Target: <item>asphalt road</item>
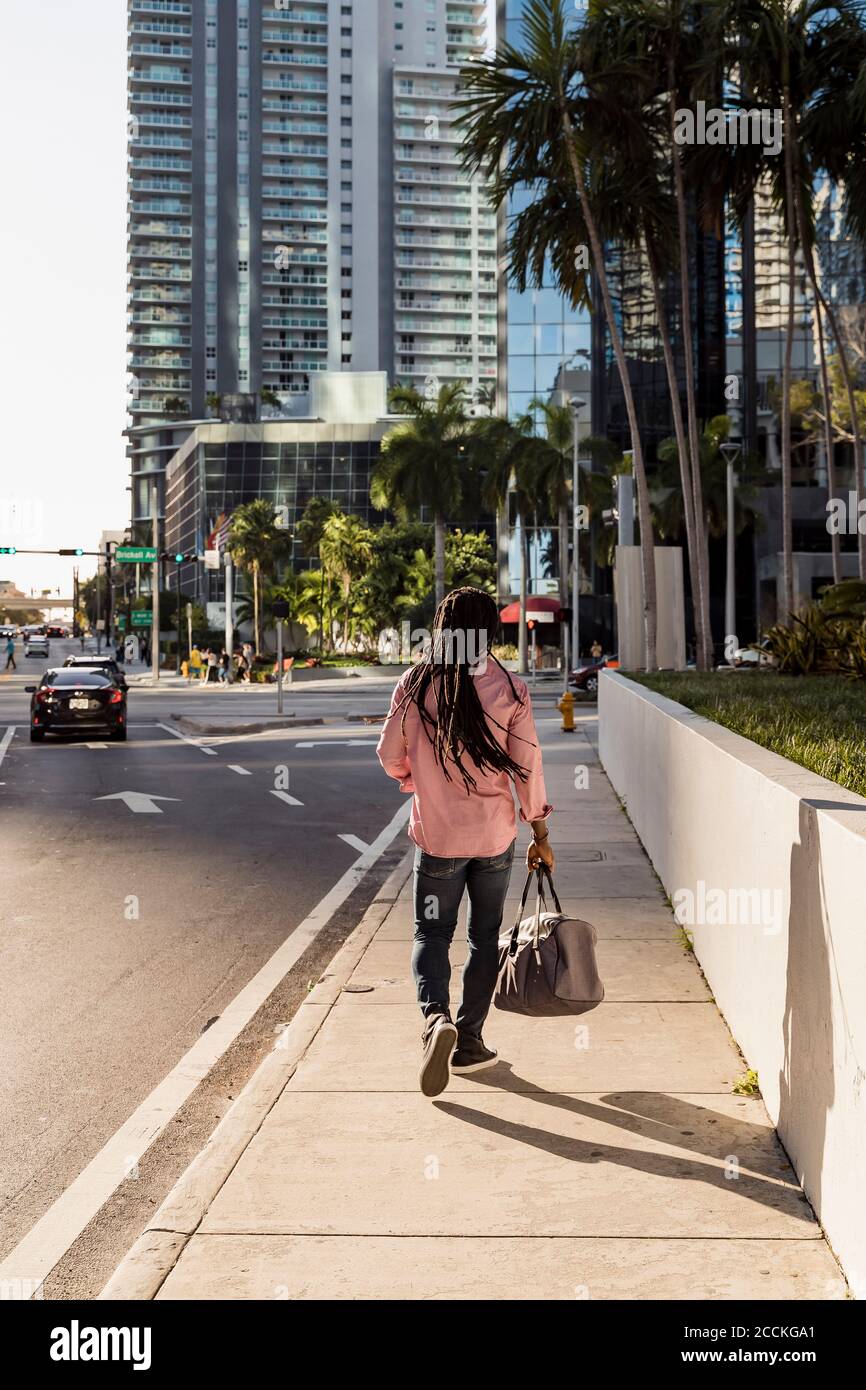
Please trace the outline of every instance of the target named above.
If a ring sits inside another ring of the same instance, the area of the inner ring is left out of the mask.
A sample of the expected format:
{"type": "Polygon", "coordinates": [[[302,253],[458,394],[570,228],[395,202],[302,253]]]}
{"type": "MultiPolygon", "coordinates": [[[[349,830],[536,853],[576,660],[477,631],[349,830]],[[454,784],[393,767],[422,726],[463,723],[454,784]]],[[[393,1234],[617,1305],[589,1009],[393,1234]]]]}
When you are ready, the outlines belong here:
{"type": "MultiPolygon", "coordinates": [[[[261,713],[271,692],[130,691],[128,743],[113,744],[90,738],[29,744],[27,682],[36,680],[45,662],[20,660],[20,674],[0,680],[0,743],[7,737],[0,775],[0,809],[3,824],[0,901],[0,1045],[4,1059],[0,1095],[0,1255],[8,1253],[358,858],[360,842],[372,845],[405,801],[375,761],[376,729],[343,719],[349,708],[342,692],[311,695],[327,724],[214,744],[209,751],[160,727],[175,712],[261,713]],[[126,791],[161,798],[153,812],[136,811],[115,796],[126,791]]],[[[54,1278],[53,1296],[97,1292],[143,1206],[160,1199],[274,1040],[274,1028],[287,1019],[407,845],[403,830],[283,986],[215,1069],[221,1079],[173,1120],[161,1164],[152,1162],[116,1212],[54,1278]]],[[[385,711],[390,681],[360,703],[385,711]]],[[[53,643],[53,661],[78,644],[53,643]]]]}
{"type": "MultiPolygon", "coordinates": [[[[407,803],[374,758],[379,728],[361,723],[360,715],[385,715],[395,676],[297,685],[286,691],[285,712],[296,714],[298,727],[235,738],[179,738],[172,716],[259,718],[275,712],[275,690],[165,685],[129,691],[129,741],[115,745],[93,737],[29,744],[27,684],[37,682],[46,662],[18,655],[19,672],[0,676],[0,1049],[0,1263],[46,1225],[53,1233],[68,1188],[81,1175],[109,1164],[111,1196],[101,1201],[44,1282],[47,1298],[94,1297],[251,1074],[408,846],[403,822],[366,872],[290,970],[271,978],[269,961],[331,889],[336,888],[407,803]],[[140,1161],[126,1167],[115,1145],[144,1101],[177,1073],[190,1048],[210,1038],[215,1050],[140,1161]],[[264,975],[268,988],[235,1039],[218,1050],[221,1022],[264,975]]],[[[535,703],[543,738],[554,721],[555,691],[548,687],[535,703]]],[[[77,643],[52,642],[51,664],[80,649],[77,643]]]]}

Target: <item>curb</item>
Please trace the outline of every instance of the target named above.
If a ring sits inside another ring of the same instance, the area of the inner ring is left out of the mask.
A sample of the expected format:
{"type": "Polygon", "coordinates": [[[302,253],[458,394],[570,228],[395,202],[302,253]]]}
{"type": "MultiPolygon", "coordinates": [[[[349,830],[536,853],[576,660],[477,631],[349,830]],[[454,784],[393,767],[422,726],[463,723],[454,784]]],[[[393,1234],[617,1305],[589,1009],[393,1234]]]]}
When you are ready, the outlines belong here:
{"type": "Polygon", "coordinates": [[[388,876],[356,928],[352,931],[273,1048],[261,1063],[195,1159],[182,1174],[98,1296],[97,1301],[153,1301],[216,1196],[280,1096],[375,935],[391,911],[411,869],[411,849],[388,876]]]}
{"type": "Polygon", "coordinates": [[[170,717],[182,732],[202,736],[238,735],[259,733],[271,730],[323,725],[324,717],[313,717],[299,719],[292,715],[255,721],[232,721],[216,724],[172,713],[170,717]]]}

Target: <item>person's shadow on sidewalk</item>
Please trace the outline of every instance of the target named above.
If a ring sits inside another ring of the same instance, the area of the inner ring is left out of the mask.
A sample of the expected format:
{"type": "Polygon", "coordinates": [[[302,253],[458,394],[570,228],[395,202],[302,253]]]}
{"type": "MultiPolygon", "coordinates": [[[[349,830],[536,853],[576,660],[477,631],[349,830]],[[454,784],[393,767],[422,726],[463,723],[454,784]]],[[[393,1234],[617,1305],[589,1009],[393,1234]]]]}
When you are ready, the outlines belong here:
{"type": "Polygon", "coordinates": [[[732,1185],[740,1196],[813,1224],[807,1201],[793,1177],[787,1158],[775,1138],[773,1151],[762,1146],[758,1163],[765,1169],[769,1163],[778,1169],[776,1181],[749,1170],[750,1156],[768,1133],[765,1127],[729,1116],[707,1116],[706,1109],[665,1093],[617,1092],[603,1097],[618,1108],[609,1108],[577,1096],[544,1091],[513,1072],[509,1063],[501,1062],[474,1080],[493,1089],[513,1092],[544,1105],[613,1126],[722,1161],[714,1164],[684,1157],[575,1139],[488,1113],[451,1100],[436,1100],[434,1106],[452,1117],[573,1162],[590,1163],[605,1161],[661,1177],[703,1182],[714,1187],[732,1185]],[[722,1118],[727,1132],[722,1152],[714,1148],[710,1155],[698,1132],[702,1127],[718,1123],[722,1118]],[[738,1177],[729,1177],[731,1158],[737,1161],[738,1177]],[[729,1140],[732,1128],[741,1140],[729,1140]]]}

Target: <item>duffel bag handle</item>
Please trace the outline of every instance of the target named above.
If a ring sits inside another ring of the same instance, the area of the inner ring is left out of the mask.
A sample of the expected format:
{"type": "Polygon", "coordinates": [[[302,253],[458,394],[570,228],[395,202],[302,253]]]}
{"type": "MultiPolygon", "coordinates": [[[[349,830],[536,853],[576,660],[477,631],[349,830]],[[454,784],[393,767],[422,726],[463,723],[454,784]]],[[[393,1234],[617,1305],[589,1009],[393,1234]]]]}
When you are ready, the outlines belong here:
{"type": "Polygon", "coordinates": [[[516,949],[518,933],[527,899],[531,881],[535,875],[537,883],[535,915],[535,941],[536,947],[542,904],[547,907],[544,886],[544,876],[546,876],[557,911],[561,914],[562,910],[553,882],[549,868],[542,861],[534,871],[529,869],[509,941],[509,954],[513,955],[516,949]]]}

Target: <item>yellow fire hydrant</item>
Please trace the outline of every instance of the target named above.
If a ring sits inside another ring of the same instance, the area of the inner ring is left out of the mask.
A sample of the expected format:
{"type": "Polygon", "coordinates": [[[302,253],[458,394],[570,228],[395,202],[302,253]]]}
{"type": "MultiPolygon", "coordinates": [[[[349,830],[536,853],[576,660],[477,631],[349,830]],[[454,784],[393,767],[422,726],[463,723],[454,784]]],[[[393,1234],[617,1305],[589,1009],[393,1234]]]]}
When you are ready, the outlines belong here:
{"type": "Polygon", "coordinates": [[[557,707],[562,715],[562,732],[575,732],[574,717],[574,697],[569,690],[563,696],[557,707]]]}

